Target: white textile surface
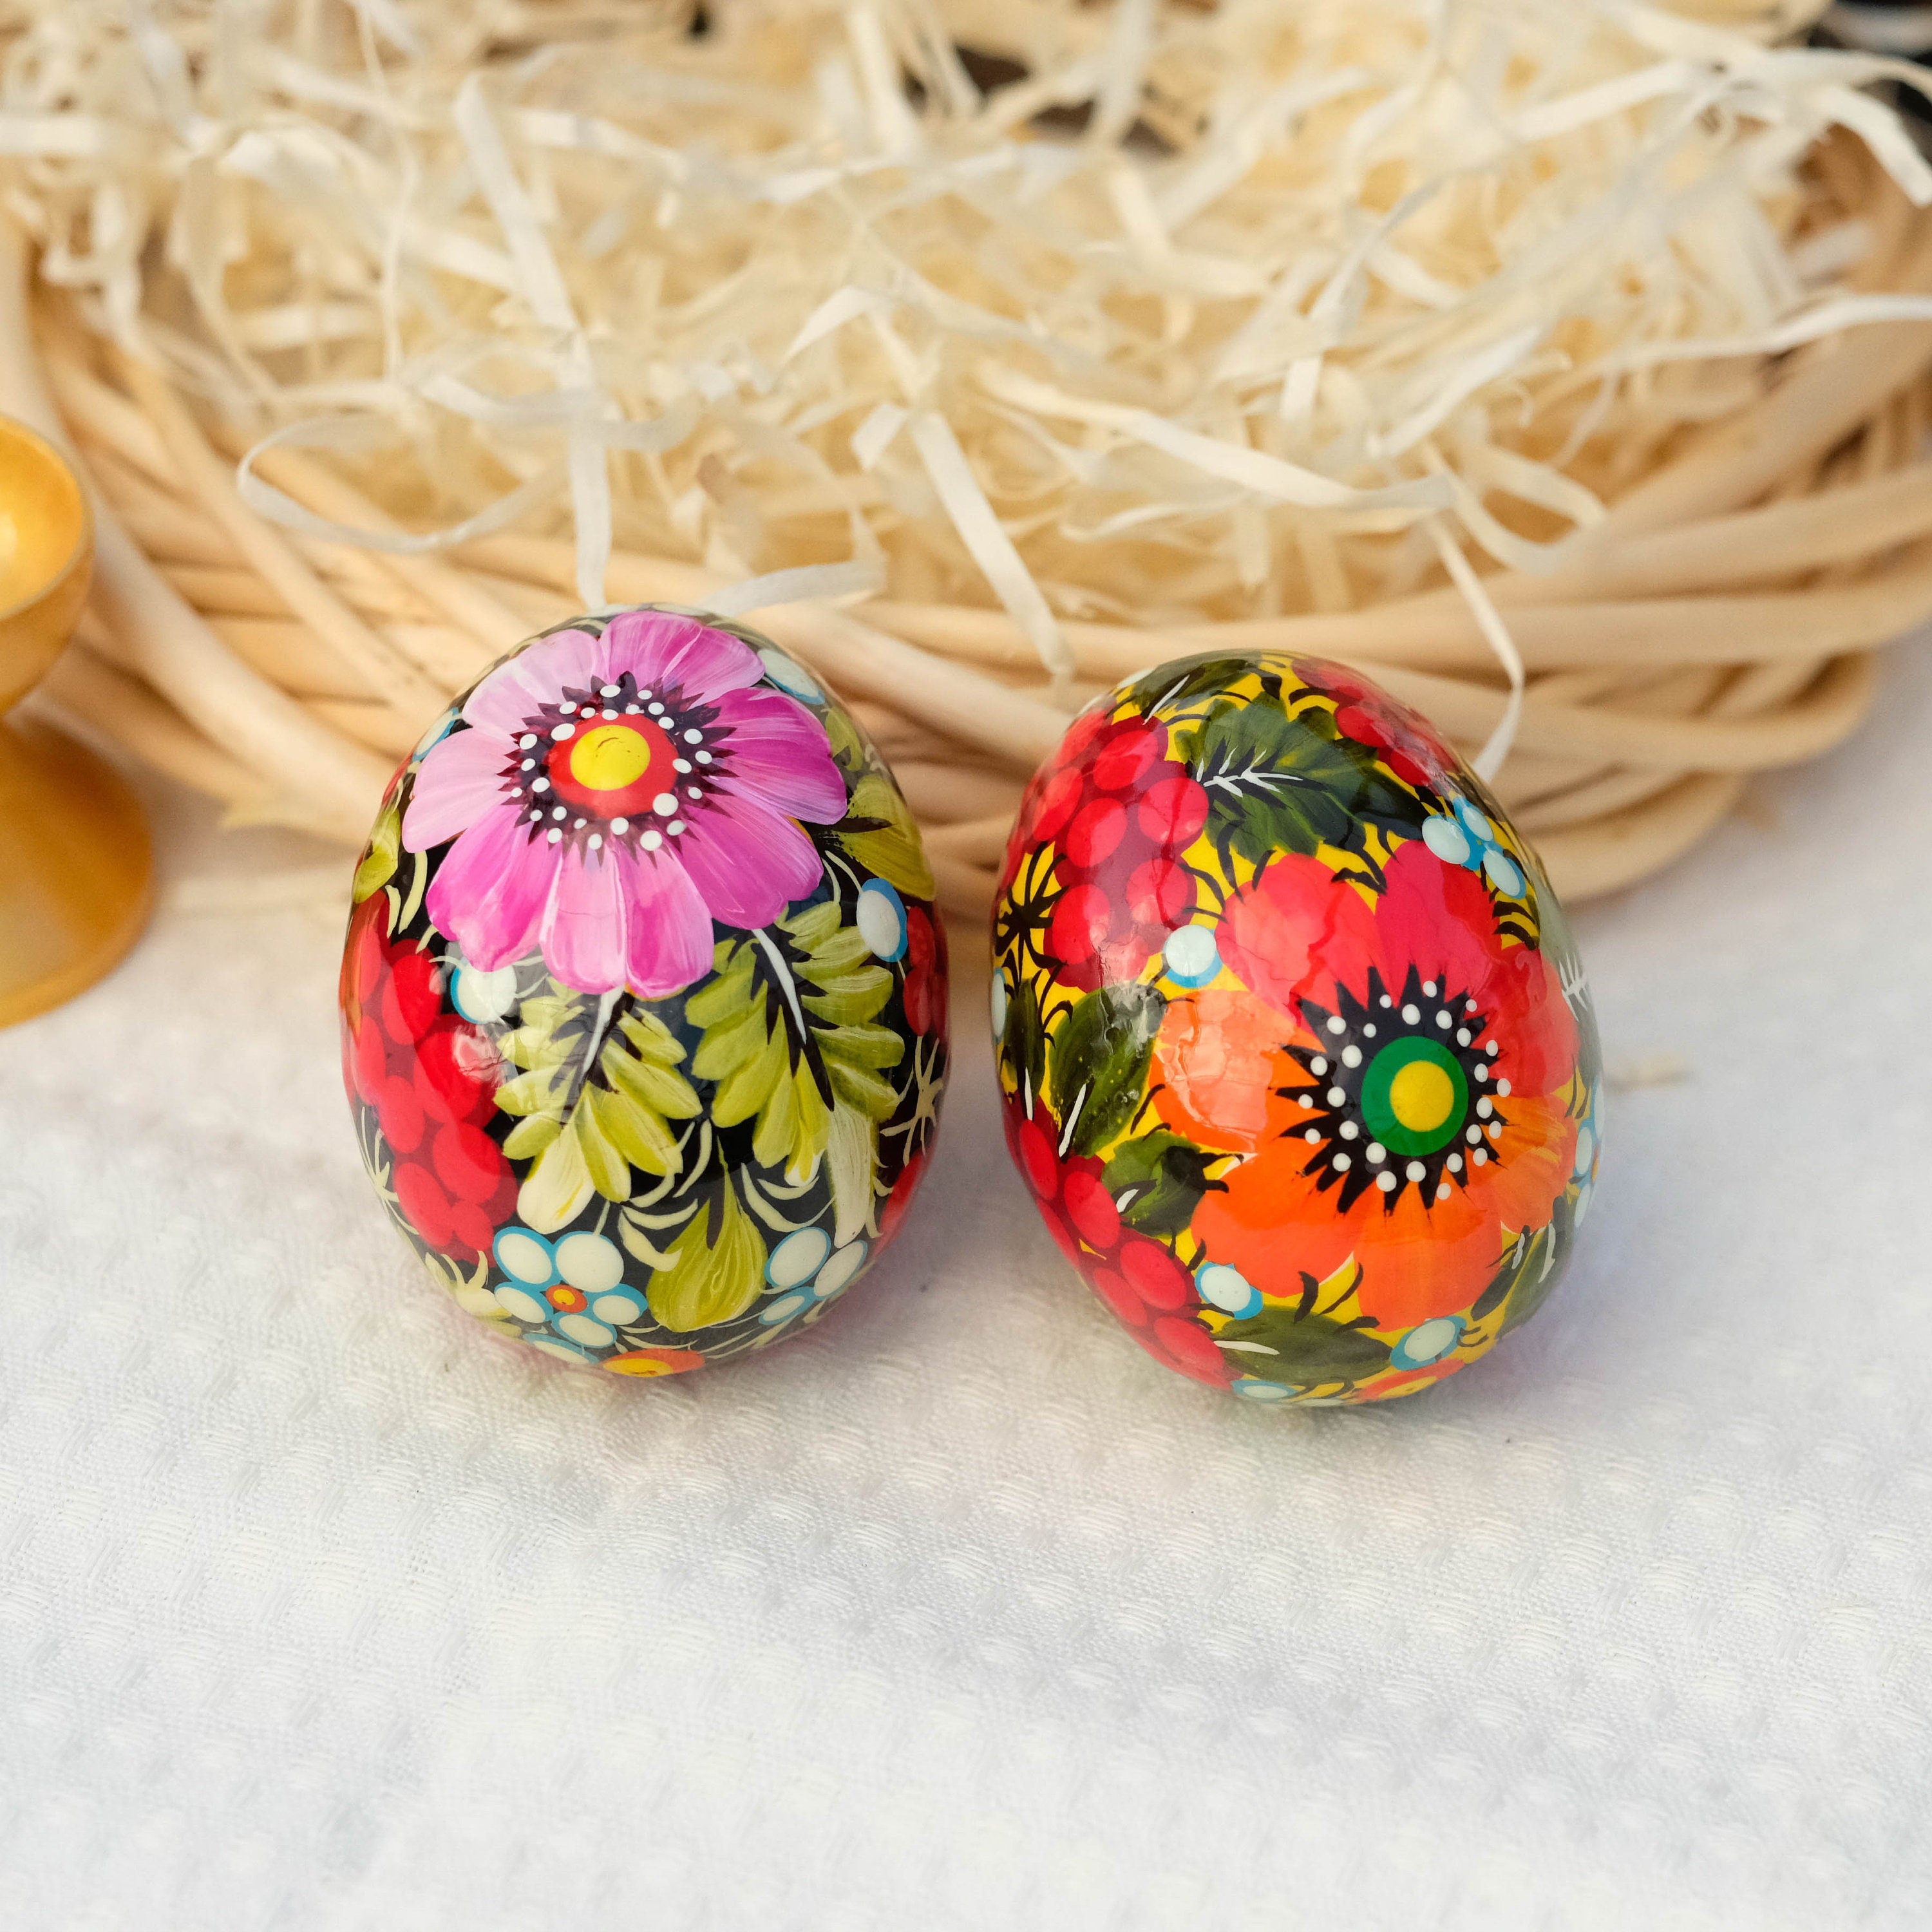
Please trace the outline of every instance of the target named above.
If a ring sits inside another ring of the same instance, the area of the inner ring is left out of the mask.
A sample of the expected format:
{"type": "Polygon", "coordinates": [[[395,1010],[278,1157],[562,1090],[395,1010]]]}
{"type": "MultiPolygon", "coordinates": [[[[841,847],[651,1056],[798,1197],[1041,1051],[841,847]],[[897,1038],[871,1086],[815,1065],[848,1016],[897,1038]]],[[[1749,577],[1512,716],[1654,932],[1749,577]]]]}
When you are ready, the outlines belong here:
{"type": "MultiPolygon", "coordinates": [[[[818,1330],[750,1364],[654,1385],[576,1373],[495,1340],[436,1294],[382,1217],[358,1163],[337,1070],[334,920],[302,909],[171,909],[110,982],[0,1041],[0,1926],[8,1932],[979,1932],[1802,1930],[1932,1924],[1932,655],[1899,657],[1880,714],[1852,748],[1755,794],[1753,808],[1665,878],[1580,919],[1612,1067],[1652,1071],[1613,1096],[1604,1174],[1579,1264],[1535,1324],[1440,1391],[1364,1412],[1262,1411],[1185,1382],[1145,1359],[1071,1279],[1010,1170],[994,1118],[980,962],[956,961],[957,1069],[940,1152],[900,1246],[818,1330]]],[[[176,874],[313,860],[292,841],[212,833],[168,800],[176,874]]]]}

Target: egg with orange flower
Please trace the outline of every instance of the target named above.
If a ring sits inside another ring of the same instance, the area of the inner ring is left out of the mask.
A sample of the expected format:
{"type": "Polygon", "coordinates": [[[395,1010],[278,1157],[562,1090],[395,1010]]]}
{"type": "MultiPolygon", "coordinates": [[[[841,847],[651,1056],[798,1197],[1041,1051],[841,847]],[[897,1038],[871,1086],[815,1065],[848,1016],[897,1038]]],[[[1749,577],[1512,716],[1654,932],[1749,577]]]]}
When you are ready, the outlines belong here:
{"type": "Polygon", "coordinates": [[[1166,665],[1108,694],[1078,718],[1022,800],[994,914],[993,1018],[1008,1144],[1054,1240],[1103,1304],[1155,1359],[1193,1378],[1258,1401],[1358,1402],[1412,1394],[1461,1370],[1542,1306],[1570,1257],[1596,1180],[1600,1108],[1600,1058],[1585,975],[1547,878],[1486,789],[1423,718],[1350,672],[1314,659],[1266,654],[1199,657],[1166,665]]]}

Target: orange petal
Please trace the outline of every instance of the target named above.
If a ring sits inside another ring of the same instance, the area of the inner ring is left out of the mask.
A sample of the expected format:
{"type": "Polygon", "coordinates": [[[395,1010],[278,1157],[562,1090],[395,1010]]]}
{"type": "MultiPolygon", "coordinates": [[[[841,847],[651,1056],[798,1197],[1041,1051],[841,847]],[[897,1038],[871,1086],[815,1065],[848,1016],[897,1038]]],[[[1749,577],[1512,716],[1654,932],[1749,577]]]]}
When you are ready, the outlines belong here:
{"type": "Polygon", "coordinates": [[[1226,1176],[1226,1191],[1207,1193],[1196,1212],[1191,1227],[1204,1246],[1205,1258],[1233,1267],[1262,1293],[1284,1297],[1299,1294],[1304,1271],[1321,1281],[1333,1274],[1353,1250],[1363,1217],[1361,1202],[1346,1215],[1336,1212],[1335,1190],[1324,1196],[1301,1171],[1310,1151],[1302,1142],[1276,1139],[1226,1176]]]}
{"type": "Polygon", "coordinates": [[[1453,1189],[1448,1198],[1425,1205],[1415,1189],[1405,1189],[1391,1210],[1367,1213],[1354,1252],[1363,1272],[1358,1292],[1359,1304],[1382,1329],[1406,1329],[1426,1320],[1465,1310],[1480,1294],[1495,1272],[1501,1246],[1500,1227],[1492,1203],[1474,1191],[1453,1189]]]}
{"type": "Polygon", "coordinates": [[[1494,1210],[1498,1228],[1516,1232],[1545,1226],[1570,1176],[1575,1155],[1576,1125],[1552,1097],[1511,1096],[1500,1104],[1507,1118],[1502,1134],[1494,1143],[1495,1159],[1471,1174],[1472,1190],[1484,1195],[1494,1210]]]}
{"type": "Polygon", "coordinates": [[[1155,1046],[1163,1085],[1156,1096],[1156,1110],[1162,1121],[1200,1147],[1252,1153],[1296,1111],[1274,1094],[1279,1086],[1306,1084],[1309,1076],[1282,1050],[1297,1030],[1289,1018],[1245,991],[1212,990],[1169,1004],[1155,1046]]]}

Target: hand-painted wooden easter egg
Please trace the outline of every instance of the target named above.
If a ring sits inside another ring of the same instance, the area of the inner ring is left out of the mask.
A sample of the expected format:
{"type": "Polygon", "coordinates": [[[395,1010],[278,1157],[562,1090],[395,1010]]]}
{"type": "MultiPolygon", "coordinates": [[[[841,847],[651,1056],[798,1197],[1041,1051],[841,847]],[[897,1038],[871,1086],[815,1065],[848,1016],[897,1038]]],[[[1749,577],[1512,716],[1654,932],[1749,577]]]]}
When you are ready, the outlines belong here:
{"type": "Polygon", "coordinates": [[[1022,801],[994,913],[994,1024],[1010,1148],[1056,1240],[1103,1302],[1156,1359],[1192,1378],[1261,1400],[1355,1402],[1415,1393],[1477,1359],[1542,1304],[1568,1258],[1596,1176],[1600,1079],[1594,1021],[1580,962],[1540,865],[1482,784],[1418,715],[1336,665],[1270,655],[1180,660],[1109,693],[1081,716],[1022,801]]]}
{"type": "Polygon", "coordinates": [[[453,703],[398,772],[357,872],[340,988],[345,1075],[364,1160],[386,1208],[434,1278],[471,1314],[554,1356],[632,1376],[671,1374],[746,1353],[812,1324],[892,1238],[926,1162],[946,1072],[945,944],[916,829],[888,770],[850,717],[806,670],[759,634],[718,619],[647,607],[580,619],[528,642],[453,703]]]}

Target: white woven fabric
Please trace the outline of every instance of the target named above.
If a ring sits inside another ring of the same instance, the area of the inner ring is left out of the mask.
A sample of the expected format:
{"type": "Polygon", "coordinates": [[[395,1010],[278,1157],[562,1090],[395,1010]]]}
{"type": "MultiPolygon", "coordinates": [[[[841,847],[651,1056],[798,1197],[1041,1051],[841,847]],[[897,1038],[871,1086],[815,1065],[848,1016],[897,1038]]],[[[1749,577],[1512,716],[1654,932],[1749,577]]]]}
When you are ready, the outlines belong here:
{"type": "MultiPolygon", "coordinates": [[[[544,1928],[808,1932],[1212,1932],[1921,1928],[1932,1922],[1932,658],[1901,658],[1881,716],[1853,748],[1790,780],[1664,880],[1580,919],[1612,1066],[1681,1054],[1688,1078],[1616,1095],[1604,1178],[1578,1269],[1533,1326],[1438,1393],[1367,1413],[1260,1412],[1187,1384],[1146,1360],[1076,1286],[1027,1204],[994,1128],[978,962],[957,971],[959,1067],[940,1156],[901,1247],[821,1329],[754,1364],[653,1386],[578,1375],[494,1341],[435,1294],[382,1219],[358,1168],[338,1078],[333,987],[338,928],[310,914],[169,914],[108,985],[0,1043],[0,1923],[10,1932],[544,1932],[544,1928]]],[[[201,833],[176,868],[263,862],[201,833]]]]}

